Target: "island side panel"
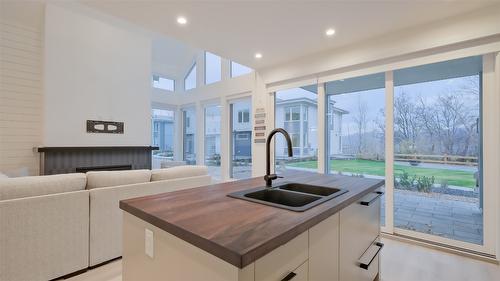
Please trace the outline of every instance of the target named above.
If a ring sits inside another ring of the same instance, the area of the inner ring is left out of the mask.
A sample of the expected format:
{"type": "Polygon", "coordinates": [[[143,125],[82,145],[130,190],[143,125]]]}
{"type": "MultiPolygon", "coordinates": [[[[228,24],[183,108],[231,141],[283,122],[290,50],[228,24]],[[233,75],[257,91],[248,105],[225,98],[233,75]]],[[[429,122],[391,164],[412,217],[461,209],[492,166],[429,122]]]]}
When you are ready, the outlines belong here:
{"type": "Polygon", "coordinates": [[[169,280],[197,281],[202,280],[235,281],[249,281],[253,280],[253,275],[254,265],[251,264],[244,268],[240,269],[194,246],[126,212],[123,212],[123,263],[122,281],[146,281],[169,280]],[[149,229],[153,232],[154,248],[154,254],[153,259],[146,255],[145,250],[145,229],[149,229]]]}

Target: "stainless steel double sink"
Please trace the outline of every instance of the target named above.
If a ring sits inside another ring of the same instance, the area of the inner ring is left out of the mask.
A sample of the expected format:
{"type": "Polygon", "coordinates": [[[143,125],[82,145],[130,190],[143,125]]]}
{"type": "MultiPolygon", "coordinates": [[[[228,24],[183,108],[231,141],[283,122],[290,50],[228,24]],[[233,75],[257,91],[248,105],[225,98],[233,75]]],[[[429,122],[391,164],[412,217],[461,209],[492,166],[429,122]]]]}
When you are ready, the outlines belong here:
{"type": "Polygon", "coordinates": [[[299,183],[283,183],[272,187],[261,187],[235,192],[227,195],[230,197],[280,208],[298,212],[302,212],[345,193],[349,191],[331,187],[318,186],[299,183]]]}

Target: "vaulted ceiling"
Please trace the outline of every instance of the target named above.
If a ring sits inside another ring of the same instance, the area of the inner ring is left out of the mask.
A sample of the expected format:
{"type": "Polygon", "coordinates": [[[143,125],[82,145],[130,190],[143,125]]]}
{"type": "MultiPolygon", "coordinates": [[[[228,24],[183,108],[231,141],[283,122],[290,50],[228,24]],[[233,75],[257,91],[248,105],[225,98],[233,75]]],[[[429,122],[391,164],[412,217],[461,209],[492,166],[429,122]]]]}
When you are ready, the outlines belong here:
{"type": "Polygon", "coordinates": [[[469,1],[408,1],[404,0],[394,1],[272,1],[205,1],[129,0],[114,1],[110,0],[78,0],[86,5],[100,11],[123,19],[201,49],[208,50],[219,55],[242,63],[257,69],[274,65],[314,53],[357,43],[381,35],[406,29],[481,9],[500,2],[483,0],[469,1]],[[176,18],[181,15],[188,19],[188,24],[184,26],[177,25],[176,18]],[[330,38],[325,36],[326,28],[335,28],[336,34],[330,38]],[[253,57],[256,52],[261,52],[264,56],[259,61],[253,57]]]}

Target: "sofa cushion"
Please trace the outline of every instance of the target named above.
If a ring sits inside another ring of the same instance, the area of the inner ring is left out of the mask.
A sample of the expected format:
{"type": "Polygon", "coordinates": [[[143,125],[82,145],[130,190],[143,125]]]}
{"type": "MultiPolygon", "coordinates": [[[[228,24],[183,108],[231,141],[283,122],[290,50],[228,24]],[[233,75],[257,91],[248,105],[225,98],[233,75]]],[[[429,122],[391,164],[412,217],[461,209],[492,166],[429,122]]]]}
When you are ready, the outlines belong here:
{"type": "Polygon", "coordinates": [[[41,176],[32,176],[12,178],[0,179],[0,200],[5,200],[19,198],[36,196],[83,190],[85,189],[86,183],[86,176],[82,173],[74,173],[72,174],[65,174],[41,176]]]}
{"type": "Polygon", "coordinates": [[[10,178],[8,176],[0,172],[0,179],[10,178]]]}
{"type": "Polygon", "coordinates": [[[208,170],[206,166],[191,166],[187,165],[185,166],[178,166],[164,169],[160,169],[152,170],[151,181],[168,180],[178,178],[185,178],[190,177],[208,175],[208,170]]]}
{"type": "Polygon", "coordinates": [[[151,170],[128,170],[126,171],[97,171],[87,172],[87,189],[99,188],[106,187],[123,185],[150,182],[151,178],[151,170]]]}

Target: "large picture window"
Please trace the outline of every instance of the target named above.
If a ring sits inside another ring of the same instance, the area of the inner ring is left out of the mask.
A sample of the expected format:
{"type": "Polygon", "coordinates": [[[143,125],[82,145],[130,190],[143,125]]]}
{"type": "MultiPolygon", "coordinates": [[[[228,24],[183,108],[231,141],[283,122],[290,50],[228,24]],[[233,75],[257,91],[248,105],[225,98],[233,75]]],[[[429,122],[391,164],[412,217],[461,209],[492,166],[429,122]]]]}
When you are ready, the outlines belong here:
{"type": "Polygon", "coordinates": [[[221,179],[221,149],[220,145],[221,137],[221,113],[219,105],[213,105],[205,107],[205,114],[204,118],[205,122],[205,138],[204,140],[205,166],[207,166],[209,170],[209,174],[216,179],[221,179]]]}
{"type": "Polygon", "coordinates": [[[155,169],[161,168],[163,162],[172,161],[174,156],[174,111],[170,110],[162,109],[152,109],[152,145],[158,147],[159,149],[153,151],[152,164],[152,168],[155,169]]]}
{"type": "Polygon", "coordinates": [[[187,108],[182,111],[183,117],[183,158],[187,165],[196,165],[196,108],[187,108]]]}

